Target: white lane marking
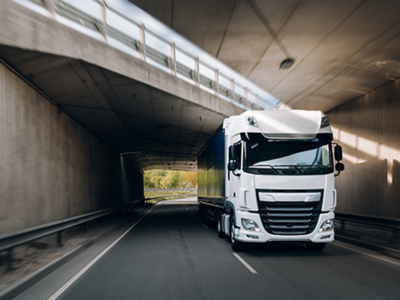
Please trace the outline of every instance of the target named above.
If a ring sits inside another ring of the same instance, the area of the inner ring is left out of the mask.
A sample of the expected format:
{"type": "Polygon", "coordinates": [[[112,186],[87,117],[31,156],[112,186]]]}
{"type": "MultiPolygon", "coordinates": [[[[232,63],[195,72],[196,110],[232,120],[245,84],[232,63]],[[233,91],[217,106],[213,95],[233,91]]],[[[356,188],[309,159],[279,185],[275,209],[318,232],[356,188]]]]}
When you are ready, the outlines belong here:
{"type": "Polygon", "coordinates": [[[251,267],[245,260],[236,253],[233,253],[234,256],[247,268],[250,272],[254,274],[258,274],[256,270],[251,267]]]}
{"type": "Polygon", "coordinates": [[[133,228],[148,214],[156,207],[154,206],[134,224],[110,245],[97,256],[90,262],[79,272],[65,284],[55,293],[47,300],[54,300],[56,299],[69,287],[81,276],[94,264],[105,254],[117,243],[133,228]]]}
{"type": "Polygon", "coordinates": [[[394,259],[392,260],[381,256],[375,255],[365,252],[349,247],[344,246],[337,243],[333,244],[335,245],[349,250],[356,252],[372,257],[378,259],[395,265],[400,266],[400,262],[395,261],[394,259]]]}
{"type": "Polygon", "coordinates": [[[203,222],[202,224],[203,226],[208,229],[208,228],[203,222]]]}

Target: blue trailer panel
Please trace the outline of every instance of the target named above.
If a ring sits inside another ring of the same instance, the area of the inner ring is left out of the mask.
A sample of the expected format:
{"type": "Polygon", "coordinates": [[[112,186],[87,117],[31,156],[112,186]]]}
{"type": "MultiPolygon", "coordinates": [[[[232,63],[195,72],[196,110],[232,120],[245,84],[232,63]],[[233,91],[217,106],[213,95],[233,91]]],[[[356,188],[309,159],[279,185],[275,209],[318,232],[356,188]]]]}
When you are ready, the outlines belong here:
{"type": "Polygon", "coordinates": [[[223,208],[225,204],[225,131],[221,126],[207,144],[206,144],[198,155],[198,202],[223,208]]]}

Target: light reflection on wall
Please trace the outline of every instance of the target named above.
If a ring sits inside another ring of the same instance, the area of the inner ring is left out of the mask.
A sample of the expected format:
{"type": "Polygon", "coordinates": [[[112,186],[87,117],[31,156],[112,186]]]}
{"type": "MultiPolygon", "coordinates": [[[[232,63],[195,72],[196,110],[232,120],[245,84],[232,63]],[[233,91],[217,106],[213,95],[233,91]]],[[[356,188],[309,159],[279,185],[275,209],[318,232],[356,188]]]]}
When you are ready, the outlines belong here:
{"type": "MultiPolygon", "coordinates": [[[[381,160],[387,160],[388,165],[387,180],[390,185],[393,181],[393,168],[394,160],[400,161],[400,151],[396,149],[373,141],[353,134],[343,130],[333,127],[332,128],[333,134],[336,141],[366,154],[373,157],[377,158],[381,160]]],[[[343,154],[344,159],[353,164],[358,164],[366,162],[367,160],[356,157],[346,153],[343,154]]]]}

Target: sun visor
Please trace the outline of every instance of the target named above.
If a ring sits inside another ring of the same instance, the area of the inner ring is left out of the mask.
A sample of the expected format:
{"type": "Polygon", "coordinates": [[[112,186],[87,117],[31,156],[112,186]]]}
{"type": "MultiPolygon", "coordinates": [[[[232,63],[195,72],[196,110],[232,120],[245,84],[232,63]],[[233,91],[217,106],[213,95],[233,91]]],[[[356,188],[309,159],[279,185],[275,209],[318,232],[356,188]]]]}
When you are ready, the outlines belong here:
{"type": "Polygon", "coordinates": [[[257,111],[253,112],[258,124],[258,127],[265,137],[273,139],[287,138],[306,139],[314,138],[319,132],[321,124],[322,113],[319,111],[291,110],[284,110],[280,111],[273,111],[273,113],[266,111],[257,111]]]}

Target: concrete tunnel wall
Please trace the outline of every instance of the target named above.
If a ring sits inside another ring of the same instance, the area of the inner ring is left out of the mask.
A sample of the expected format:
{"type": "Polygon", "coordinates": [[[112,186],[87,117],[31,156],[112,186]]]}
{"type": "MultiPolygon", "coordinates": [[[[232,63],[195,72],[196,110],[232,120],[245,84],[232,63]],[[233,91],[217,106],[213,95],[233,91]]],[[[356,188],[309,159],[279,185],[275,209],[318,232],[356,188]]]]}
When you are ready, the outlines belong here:
{"type": "Polygon", "coordinates": [[[130,165],[123,162],[119,155],[104,145],[95,137],[64,113],[58,114],[57,108],[25,82],[0,63],[0,234],[9,232],[117,205],[143,197],[143,174],[137,171],[130,165]]]}
{"type": "Polygon", "coordinates": [[[338,197],[337,212],[361,214],[377,216],[400,218],[400,79],[397,79],[343,105],[327,113],[334,130],[334,138],[343,146],[345,170],[340,176],[336,177],[336,186],[338,197]]]}

